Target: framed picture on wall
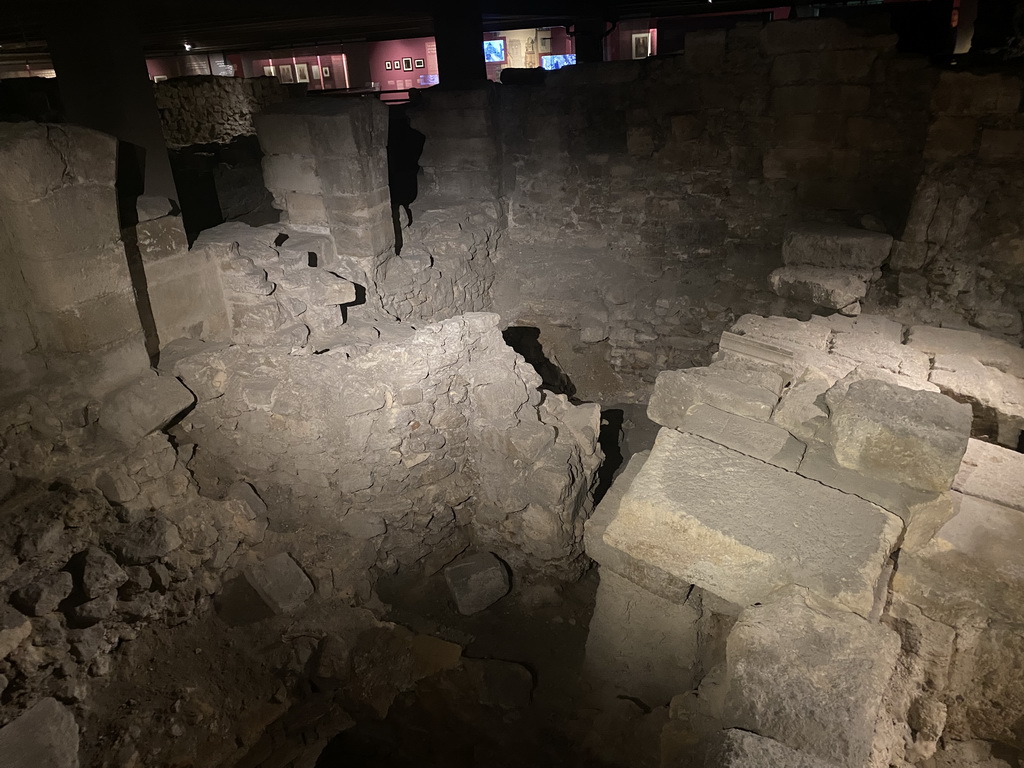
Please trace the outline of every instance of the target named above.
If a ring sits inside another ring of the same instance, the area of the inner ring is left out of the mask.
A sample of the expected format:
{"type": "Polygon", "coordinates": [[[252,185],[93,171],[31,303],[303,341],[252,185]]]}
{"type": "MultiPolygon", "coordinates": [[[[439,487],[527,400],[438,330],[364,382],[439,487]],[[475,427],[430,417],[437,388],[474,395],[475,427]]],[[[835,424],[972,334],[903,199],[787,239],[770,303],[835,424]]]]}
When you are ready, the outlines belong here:
{"type": "Polygon", "coordinates": [[[298,63],[295,65],[296,81],[302,83],[309,83],[309,78],[308,65],[304,63],[298,63]]]}
{"type": "Polygon", "coordinates": [[[392,62],[389,60],[385,62],[385,66],[386,70],[392,70],[392,62]]]}
{"type": "Polygon", "coordinates": [[[538,41],[539,45],[539,49],[540,53],[551,53],[551,37],[540,37],[538,41]]]}
{"type": "Polygon", "coordinates": [[[294,82],[294,78],[292,68],[292,66],[287,64],[278,66],[278,78],[281,83],[289,84],[294,82]]]}
{"type": "Polygon", "coordinates": [[[402,59],[402,65],[403,71],[413,71],[413,61],[411,57],[406,57],[402,59]]]}
{"type": "Polygon", "coordinates": [[[485,62],[496,63],[501,63],[505,61],[505,38],[498,38],[493,40],[485,40],[483,43],[483,49],[485,62]]]}
{"type": "Polygon", "coordinates": [[[416,59],[414,63],[415,68],[417,69],[421,69],[425,67],[425,63],[423,59],[416,59]]]}
{"type": "Polygon", "coordinates": [[[394,60],[393,63],[393,69],[396,70],[400,70],[401,68],[401,62],[398,60],[394,60]]]}
{"type": "Polygon", "coordinates": [[[650,54],[650,32],[644,32],[642,33],[632,33],[632,40],[633,52],[632,59],[638,59],[647,58],[650,54]]]}
{"type": "Polygon", "coordinates": [[[272,77],[276,75],[276,68],[272,65],[268,66],[264,66],[263,69],[264,76],[268,76],[272,77]]]}
{"type": "Polygon", "coordinates": [[[321,70],[322,72],[322,77],[327,78],[331,76],[329,67],[325,66],[323,66],[321,70]]]}
{"type": "Polygon", "coordinates": [[[310,75],[313,81],[319,80],[321,75],[320,71],[320,67],[317,65],[310,65],[310,75]]]}

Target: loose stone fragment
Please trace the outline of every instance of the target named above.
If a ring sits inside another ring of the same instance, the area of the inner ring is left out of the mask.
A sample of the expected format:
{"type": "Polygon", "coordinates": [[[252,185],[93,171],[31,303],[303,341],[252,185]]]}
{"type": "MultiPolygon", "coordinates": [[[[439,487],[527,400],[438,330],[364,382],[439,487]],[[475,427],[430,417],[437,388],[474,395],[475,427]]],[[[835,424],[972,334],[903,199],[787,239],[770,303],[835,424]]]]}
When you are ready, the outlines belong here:
{"type": "Polygon", "coordinates": [[[274,613],[279,614],[291,613],[304,603],[314,592],[314,586],[304,571],[288,553],[280,553],[256,565],[246,568],[243,573],[246,580],[274,613]]]}
{"type": "Polygon", "coordinates": [[[445,579],[459,612],[465,615],[471,615],[487,608],[508,594],[511,585],[507,568],[501,560],[491,553],[478,553],[461,558],[444,569],[445,579]]]}
{"type": "Polygon", "coordinates": [[[808,223],[795,226],[785,233],[782,250],[783,262],[787,265],[810,265],[814,266],[866,270],[872,270],[881,266],[889,256],[893,241],[890,235],[857,228],[826,224],[808,223]]]}
{"type": "Polygon", "coordinates": [[[6,768],[78,768],[79,729],[70,710],[52,698],[44,698],[13,721],[0,730],[0,764],[6,768]]]}
{"type": "Polygon", "coordinates": [[[164,376],[147,376],[137,380],[109,396],[103,405],[99,422],[102,427],[126,442],[133,444],[147,435],[164,427],[183,411],[195,403],[195,396],[177,379],[164,376]]]}
{"type": "Polygon", "coordinates": [[[71,594],[73,587],[73,582],[71,574],[64,571],[55,573],[45,574],[33,582],[17,590],[11,597],[11,601],[14,606],[27,615],[32,616],[42,616],[56,611],[60,603],[71,594]]]}

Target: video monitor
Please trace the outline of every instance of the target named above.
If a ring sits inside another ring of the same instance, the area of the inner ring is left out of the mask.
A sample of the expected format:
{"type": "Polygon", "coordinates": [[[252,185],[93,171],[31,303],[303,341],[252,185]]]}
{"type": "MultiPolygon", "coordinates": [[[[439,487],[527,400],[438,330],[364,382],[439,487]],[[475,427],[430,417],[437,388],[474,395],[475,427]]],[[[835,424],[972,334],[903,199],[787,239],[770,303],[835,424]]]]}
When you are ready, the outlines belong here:
{"type": "Polygon", "coordinates": [[[501,63],[505,61],[505,39],[497,39],[495,40],[487,40],[483,42],[483,46],[485,62],[492,62],[501,63]]]}
{"type": "Polygon", "coordinates": [[[557,70],[567,66],[576,65],[576,54],[566,54],[564,55],[545,55],[541,57],[541,64],[544,70],[557,70]]]}

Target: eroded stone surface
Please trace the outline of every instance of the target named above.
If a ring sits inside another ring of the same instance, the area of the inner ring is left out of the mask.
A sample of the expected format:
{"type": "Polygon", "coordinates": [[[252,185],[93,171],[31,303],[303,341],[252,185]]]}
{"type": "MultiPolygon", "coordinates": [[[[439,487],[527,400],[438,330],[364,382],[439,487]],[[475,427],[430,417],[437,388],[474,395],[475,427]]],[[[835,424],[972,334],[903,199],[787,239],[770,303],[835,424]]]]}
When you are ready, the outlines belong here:
{"type": "Polygon", "coordinates": [[[7,768],[79,768],[79,728],[71,711],[53,698],[44,698],[13,721],[0,730],[0,763],[7,768]]]}
{"type": "Polygon", "coordinates": [[[504,563],[493,554],[484,552],[461,558],[444,569],[445,579],[459,612],[465,615],[471,615],[487,608],[509,593],[511,586],[509,573],[504,563]]]}
{"type": "Polygon", "coordinates": [[[979,440],[970,439],[960,467],[953,483],[953,489],[967,495],[974,496],[1005,506],[1015,508],[1024,512],[1024,454],[979,440]]]}
{"type": "Polygon", "coordinates": [[[868,765],[883,696],[894,671],[901,638],[888,628],[835,608],[802,590],[794,589],[774,596],[763,605],[746,609],[728,638],[729,692],[725,708],[727,724],[770,737],[790,747],[850,768],[868,765]]]}
{"type": "Polygon", "coordinates": [[[792,228],[785,235],[782,251],[784,262],[788,265],[810,265],[822,267],[839,267],[849,269],[871,270],[881,266],[888,257],[894,239],[889,235],[873,231],[835,225],[806,223],[792,228]]]}
{"type": "Polygon", "coordinates": [[[618,515],[607,525],[605,543],[739,605],[749,605],[761,600],[775,588],[796,582],[867,615],[872,609],[876,582],[902,528],[896,517],[874,505],[696,437],[663,429],[647,462],[623,498],[618,515]]]}

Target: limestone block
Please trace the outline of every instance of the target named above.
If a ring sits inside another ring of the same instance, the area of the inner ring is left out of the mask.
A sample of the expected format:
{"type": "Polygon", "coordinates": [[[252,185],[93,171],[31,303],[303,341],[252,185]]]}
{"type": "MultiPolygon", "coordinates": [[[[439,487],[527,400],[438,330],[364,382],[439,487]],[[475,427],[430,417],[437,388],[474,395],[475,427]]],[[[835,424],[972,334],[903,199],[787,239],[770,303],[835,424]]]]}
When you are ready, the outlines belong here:
{"type": "Polygon", "coordinates": [[[935,117],[928,129],[928,133],[925,145],[925,157],[930,160],[948,160],[952,158],[973,154],[975,150],[976,138],[978,130],[978,122],[976,118],[970,117],[950,116],[940,115],[935,117]]]}
{"type": "Polygon", "coordinates": [[[648,416],[655,422],[667,427],[678,428],[687,410],[696,403],[704,403],[730,413],[761,421],[768,421],[779,397],[769,390],[762,387],[699,368],[676,371],[662,371],[657,377],[654,390],[648,405],[648,416]]]}
{"type": "Polygon", "coordinates": [[[604,538],[605,529],[618,513],[623,498],[649,456],[649,450],[632,455],[626,467],[622,470],[585,524],[584,541],[587,555],[599,563],[603,572],[611,571],[629,580],[646,591],[676,603],[684,603],[692,592],[693,584],[643,560],[635,558],[622,550],[608,545],[604,538]]]}
{"type": "Polygon", "coordinates": [[[934,356],[939,354],[962,355],[974,358],[985,365],[997,368],[1019,378],[1024,378],[1024,349],[1002,339],[973,331],[968,331],[919,325],[911,327],[907,341],[908,345],[934,356]]]}
{"type": "Polygon", "coordinates": [[[26,202],[41,198],[58,189],[66,183],[64,178],[65,162],[57,148],[47,140],[48,127],[34,123],[5,123],[0,126],[0,199],[15,202],[26,202]]]}
{"type": "Polygon", "coordinates": [[[835,768],[835,763],[825,761],[814,755],[795,750],[777,741],[747,731],[736,729],[727,729],[721,733],[718,742],[709,749],[705,763],[706,768],[835,768]]]}
{"type": "Polygon", "coordinates": [[[85,251],[102,249],[120,240],[120,227],[117,214],[117,203],[113,188],[82,185],[64,186],[43,198],[26,202],[10,204],[6,209],[1,231],[5,230],[15,252],[31,258],[50,259],[85,251]]]}
{"type": "Polygon", "coordinates": [[[444,569],[445,580],[459,612],[464,615],[472,615],[487,608],[509,593],[511,586],[508,569],[501,560],[491,553],[484,552],[462,557],[444,569]]]}
{"type": "Polygon", "coordinates": [[[944,491],[950,487],[966,448],[971,428],[971,409],[941,394],[911,390],[875,380],[865,380],[852,383],[845,397],[832,409],[831,430],[834,452],[840,464],[875,477],[902,483],[925,491],[944,491]]]}
{"type": "Polygon", "coordinates": [[[990,162],[1000,162],[1020,158],[1024,152],[1024,130],[1002,130],[985,128],[982,132],[981,142],[978,156],[980,160],[990,162]]]}
{"type": "Polygon", "coordinates": [[[72,712],[53,698],[44,698],[0,730],[0,764],[8,768],[79,768],[79,730],[72,712]]]}
{"type": "Polygon", "coordinates": [[[843,356],[907,377],[926,382],[932,364],[927,354],[899,343],[860,334],[837,334],[833,340],[832,353],[843,356]]]}
{"type": "Polygon", "coordinates": [[[827,351],[831,336],[831,328],[825,325],[808,323],[786,317],[764,317],[748,314],[740,317],[731,329],[733,333],[771,342],[788,349],[795,347],[805,347],[821,351],[827,351]]]}
{"type": "Polygon", "coordinates": [[[261,147],[265,155],[312,155],[312,150],[308,126],[304,121],[298,120],[286,112],[276,112],[269,110],[254,116],[254,123],[261,147]]]}
{"type": "Polygon", "coordinates": [[[723,714],[727,725],[754,732],[835,764],[855,768],[869,764],[876,726],[900,649],[900,636],[888,628],[839,609],[799,588],[791,588],[774,596],[767,604],[746,609],[727,640],[728,692],[723,714]]]}
{"type": "Polygon", "coordinates": [[[162,429],[196,402],[195,396],[176,378],[165,376],[143,376],[108,396],[102,405],[99,425],[125,442],[133,444],[147,435],[162,429]]]}
{"type": "Polygon", "coordinates": [[[967,765],[973,768],[1012,768],[1011,764],[998,756],[1002,751],[999,745],[983,740],[955,741],[950,739],[943,742],[940,749],[934,754],[934,762],[935,768],[962,768],[967,765]]]}
{"type": "Polygon", "coordinates": [[[698,402],[687,410],[677,429],[700,436],[738,452],[788,470],[796,470],[804,453],[804,445],[784,429],[775,425],[738,416],[698,402]]]}
{"type": "Polygon", "coordinates": [[[1021,431],[1024,427],[1024,380],[993,367],[980,363],[973,357],[961,355],[935,354],[929,380],[958,401],[970,403],[976,414],[976,431],[994,438],[1001,444],[1013,449],[1017,447],[1021,431]]]}
{"type": "Polygon", "coordinates": [[[803,265],[851,270],[870,271],[881,266],[889,256],[893,238],[889,235],[869,230],[827,224],[805,223],[791,228],[786,232],[783,243],[783,263],[788,266],[803,265]]]}
{"type": "Polygon", "coordinates": [[[787,430],[798,439],[806,442],[813,438],[818,429],[826,423],[829,413],[823,396],[831,385],[831,379],[812,367],[808,367],[796,378],[782,394],[781,398],[771,417],[772,422],[787,430]]]}
{"type": "Polygon", "coordinates": [[[760,601],[775,588],[791,583],[801,584],[866,616],[872,610],[877,579],[903,528],[898,518],[874,505],[697,437],[662,428],[649,459],[627,491],[616,516],[605,530],[605,543],[742,607],[760,601]]]}
{"type": "Polygon", "coordinates": [[[1024,454],[980,440],[970,439],[960,467],[952,486],[954,490],[1008,507],[1024,510],[1024,454]]]}
{"type": "Polygon", "coordinates": [[[91,129],[73,125],[64,124],[57,126],[47,126],[49,139],[60,152],[66,164],[64,172],[65,180],[77,184],[95,185],[113,188],[116,182],[116,169],[118,140],[113,136],[91,129]]]}
{"type": "Polygon", "coordinates": [[[939,387],[924,378],[913,378],[895,373],[889,370],[866,364],[861,364],[841,378],[836,380],[826,393],[825,402],[830,410],[834,409],[846,395],[851,384],[858,381],[870,380],[881,381],[899,387],[916,391],[924,391],[936,393],[940,392],[939,387]]]}
{"type": "Polygon", "coordinates": [[[1019,511],[971,496],[953,493],[953,516],[920,548],[904,548],[892,587],[932,617],[954,626],[998,616],[1010,621],[1024,621],[1024,515],[1019,511]]]}
{"type": "MultiPolygon", "coordinates": [[[[134,296],[131,291],[125,290],[118,293],[107,294],[58,309],[38,310],[33,318],[39,344],[45,349],[63,352],[94,352],[117,342],[138,340],[139,347],[143,345],[141,324],[134,296]]],[[[122,379],[125,371],[118,371],[122,379]]]]}
{"type": "Polygon", "coordinates": [[[319,177],[316,172],[316,164],[314,158],[306,156],[294,155],[275,155],[265,155],[262,162],[265,183],[268,189],[281,193],[289,192],[316,195],[321,193],[322,189],[319,177]]]}
{"type": "Polygon", "coordinates": [[[280,553],[257,564],[245,568],[243,572],[245,579],[265,603],[268,608],[276,614],[285,614],[294,612],[314,594],[314,587],[308,576],[294,559],[287,553],[280,553]]]}
{"type": "Polygon", "coordinates": [[[999,743],[1017,750],[1024,748],[1024,736],[1019,728],[1024,716],[1024,635],[1019,624],[995,624],[979,630],[966,630],[957,637],[957,650],[950,676],[950,688],[958,693],[949,704],[946,737],[952,739],[982,739],[999,743]]]}
{"type": "Polygon", "coordinates": [[[610,689],[608,694],[636,697],[652,707],[664,705],[675,695],[693,689],[699,674],[699,624],[702,614],[698,603],[683,603],[671,601],[647,591],[612,571],[602,568],[595,606],[588,630],[585,660],[587,677],[610,689]]]}
{"type": "Polygon", "coordinates": [[[841,310],[858,302],[866,296],[871,273],[820,267],[798,266],[788,266],[776,269],[769,276],[769,283],[773,291],[780,296],[811,303],[817,306],[841,310]]]}
{"type": "Polygon", "coordinates": [[[821,325],[829,327],[835,335],[833,339],[838,342],[844,334],[851,334],[857,336],[860,342],[866,344],[878,341],[886,342],[890,344],[901,344],[903,340],[903,327],[900,323],[879,315],[863,314],[857,317],[847,317],[842,315],[834,314],[827,317],[815,315],[807,322],[811,325],[821,325]]]}
{"type": "Polygon", "coordinates": [[[822,82],[859,82],[867,79],[879,51],[872,49],[850,49],[818,52],[797,52],[778,55],[772,62],[771,81],[773,85],[785,85],[794,83],[811,81],[822,82]]]}
{"type": "Polygon", "coordinates": [[[716,360],[705,368],[709,372],[770,391],[778,397],[789,380],[789,373],[788,366],[784,365],[766,364],[760,361],[729,359],[716,360]]]}
{"type": "Polygon", "coordinates": [[[164,258],[181,254],[188,251],[188,243],[181,216],[165,216],[139,223],[135,228],[137,245],[144,262],[153,262],[164,258]]]}
{"type": "Polygon", "coordinates": [[[123,244],[117,241],[101,248],[83,250],[61,258],[49,259],[30,258],[22,261],[20,271],[37,306],[54,310],[61,310],[80,302],[112,294],[121,294],[133,290],[123,244]]]}
{"type": "Polygon", "coordinates": [[[868,475],[858,470],[845,467],[837,462],[833,452],[827,444],[810,441],[798,469],[799,474],[831,488],[860,497],[900,517],[905,521],[909,520],[916,505],[925,503],[935,498],[935,493],[915,489],[899,482],[868,475]]]}

